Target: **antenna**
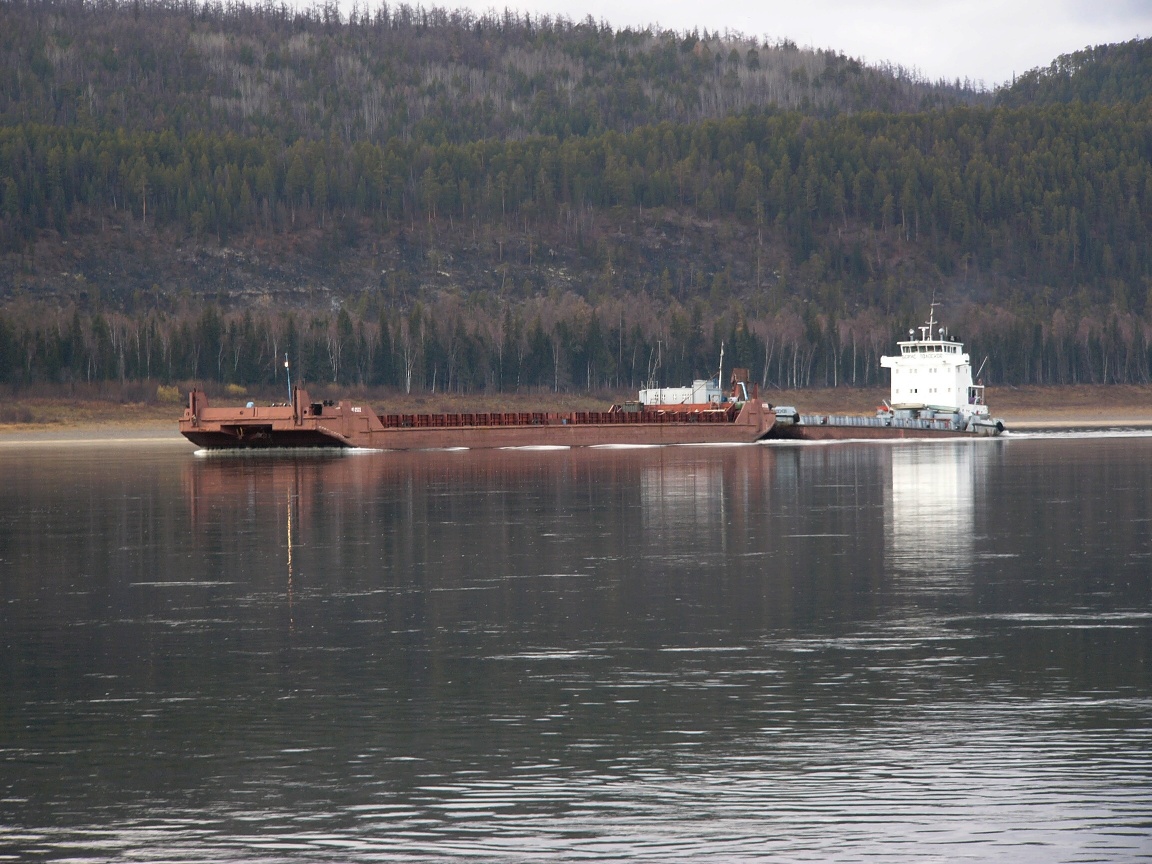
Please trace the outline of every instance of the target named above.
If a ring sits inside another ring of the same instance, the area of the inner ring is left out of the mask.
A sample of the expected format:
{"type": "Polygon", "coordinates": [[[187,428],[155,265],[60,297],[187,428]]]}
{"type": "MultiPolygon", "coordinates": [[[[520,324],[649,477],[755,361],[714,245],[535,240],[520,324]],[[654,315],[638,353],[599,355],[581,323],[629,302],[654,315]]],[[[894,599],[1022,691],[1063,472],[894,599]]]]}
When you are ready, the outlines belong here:
{"type": "Polygon", "coordinates": [[[934,313],[935,309],[938,304],[935,298],[935,287],[933,290],[930,305],[930,312],[929,319],[927,323],[927,339],[932,340],[935,338],[934,333],[934,326],[936,323],[934,317],[934,313]]]}

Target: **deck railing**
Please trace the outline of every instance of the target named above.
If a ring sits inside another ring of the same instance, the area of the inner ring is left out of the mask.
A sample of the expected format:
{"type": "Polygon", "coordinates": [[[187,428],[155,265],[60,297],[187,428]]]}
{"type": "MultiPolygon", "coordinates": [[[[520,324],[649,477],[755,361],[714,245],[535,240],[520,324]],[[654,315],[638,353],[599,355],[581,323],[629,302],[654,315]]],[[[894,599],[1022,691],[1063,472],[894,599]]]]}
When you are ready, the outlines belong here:
{"type": "Polygon", "coordinates": [[[548,412],[488,412],[405,414],[379,414],[379,420],[385,428],[448,428],[471,427],[518,427],[540,425],[591,425],[728,423],[734,422],[738,413],[734,406],[728,409],[708,410],[695,412],[658,410],[638,412],[606,411],[548,412]]]}
{"type": "Polygon", "coordinates": [[[962,427],[953,422],[951,417],[940,417],[928,419],[920,418],[902,418],[874,416],[830,415],[801,415],[800,423],[807,426],[872,427],[885,427],[901,429],[933,429],[958,430],[962,427]]]}

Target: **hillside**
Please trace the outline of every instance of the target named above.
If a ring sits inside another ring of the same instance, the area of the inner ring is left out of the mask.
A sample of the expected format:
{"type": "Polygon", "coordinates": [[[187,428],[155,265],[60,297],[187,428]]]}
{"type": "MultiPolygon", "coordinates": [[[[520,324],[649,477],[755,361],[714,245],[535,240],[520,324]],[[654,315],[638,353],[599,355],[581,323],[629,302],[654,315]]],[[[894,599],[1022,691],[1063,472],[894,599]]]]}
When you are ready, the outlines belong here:
{"type": "MultiPolygon", "coordinates": [[[[24,386],[40,381],[205,379],[252,385],[274,381],[286,347],[309,379],[411,390],[629,387],[652,377],[677,382],[710,371],[721,346],[767,386],[870,384],[879,378],[877,359],[937,296],[957,333],[989,360],[988,380],[1018,383],[1142,382],[1152,373],[1152,103],[1109,99],[991,107],[991,96],[862,65],[840,55],[710,34],[616,31],[594,24],[383,7],[344,21],[331,8],[290,15],[283,8],[176,4],[29,3],[0,5],[0,380],[24,386]]],[[[1114,55],[1102,50],[1077,62],[1080,76],[1114,55]]]]}
{"type": "Polygon", "coordinates": [[[0,124],[36,123],[104,130],[172,132],[178,138],[201,133],[273,138],[286,143],[297,139],[384,142],[393,139],[431,143],[623,132],[660,122],[691,123],[751,110],[784,109],[825,116],[844,111],[903,111],[987,101],[989,94],[919,80],[898,69],[877,69],[831,51],[798,50],[794,44],[766,45],[742,36],[647,30],[614,31],[593,21],[464,12],[385,5],[341,18],[333,5],[296,11],[289,6],[169,2],[32,2],[0,3],[0,124]]]}
{"type": "Polygon", "coordinates": [[[1030,70],[996,93],[996,104],[1012,107],[1074,102],[1138,103],[1152,96],[1152,38],[1098,46],[1060,56],[1047,67],[1030,70]]]}

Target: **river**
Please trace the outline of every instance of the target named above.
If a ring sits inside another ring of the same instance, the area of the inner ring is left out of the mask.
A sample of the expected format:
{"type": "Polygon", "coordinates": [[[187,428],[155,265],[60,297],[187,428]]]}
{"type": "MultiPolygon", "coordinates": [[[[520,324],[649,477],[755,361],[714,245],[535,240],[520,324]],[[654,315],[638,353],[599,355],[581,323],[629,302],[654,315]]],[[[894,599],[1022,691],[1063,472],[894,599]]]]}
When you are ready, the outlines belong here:
{"type": "Polygon", "coordinates": [[[527,451],[200,456],[184,443],[0,446],[0,860],[169,861],[678,861],[1137,861],[1152,855],[1152,436],[1047,434],[982,441],[527,451]]]}

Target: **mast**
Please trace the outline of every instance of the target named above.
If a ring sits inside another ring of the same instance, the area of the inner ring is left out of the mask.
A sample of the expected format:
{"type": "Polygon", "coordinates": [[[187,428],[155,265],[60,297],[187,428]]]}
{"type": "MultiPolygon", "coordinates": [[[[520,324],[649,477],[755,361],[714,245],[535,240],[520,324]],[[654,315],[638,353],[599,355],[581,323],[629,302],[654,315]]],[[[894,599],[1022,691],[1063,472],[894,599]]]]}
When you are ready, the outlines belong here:
{"type": "Polygon", "coordinates": [[[921,329],[921,341],[931,341],[933,338],[933,332],[935,325],[934,314],[934,310],[937,304],[933,299],[930,305],[930,316],[926,325],[922,325],[917,329],[921,329]]]}
{"type": "Polygon", "coordinates": [[[718,378],[718,388],[721,392],[721,401],[723,401],[723,393],[724,391],[722,379],[724,348],[724,341],[721,342],[718,378]]]}

